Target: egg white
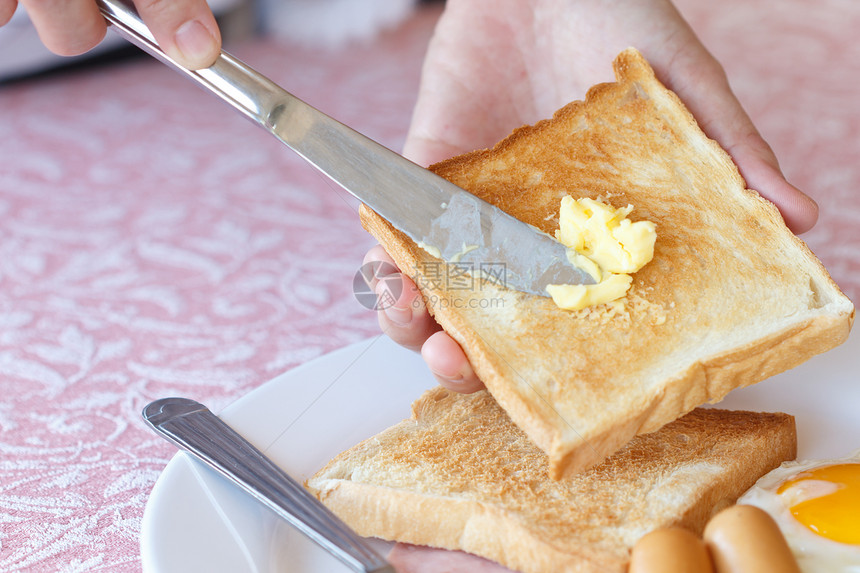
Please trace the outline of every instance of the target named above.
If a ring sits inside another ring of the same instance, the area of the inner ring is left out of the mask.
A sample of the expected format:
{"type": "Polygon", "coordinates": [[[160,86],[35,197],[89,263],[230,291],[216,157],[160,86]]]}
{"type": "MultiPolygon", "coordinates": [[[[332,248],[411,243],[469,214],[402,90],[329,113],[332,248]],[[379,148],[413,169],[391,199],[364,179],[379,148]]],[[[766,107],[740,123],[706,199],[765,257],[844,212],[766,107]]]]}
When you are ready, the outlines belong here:
{"type": "MultiPolygon", "coordinates": [[[[796,558],[803,573],[860,573],[860,545],[840,543],[817,535],[794,518],[789,509],[794,502],[790,501],[787,495],[780,496],[776,493],[781,484],[800,472],[824,466],[846,463],[860,463],[860,449],[848,457],[837,459],[786,462],[758,480],[754,486],[740,497],[737,503],[757,506],[769,513],[777,523],[796,558]]],[[[814,482],[808,488],[827,488],[828,484],[821,482],[814,482]]],[[[858,527],[860,527],[860,517],[858,517],[858,527]]]]}

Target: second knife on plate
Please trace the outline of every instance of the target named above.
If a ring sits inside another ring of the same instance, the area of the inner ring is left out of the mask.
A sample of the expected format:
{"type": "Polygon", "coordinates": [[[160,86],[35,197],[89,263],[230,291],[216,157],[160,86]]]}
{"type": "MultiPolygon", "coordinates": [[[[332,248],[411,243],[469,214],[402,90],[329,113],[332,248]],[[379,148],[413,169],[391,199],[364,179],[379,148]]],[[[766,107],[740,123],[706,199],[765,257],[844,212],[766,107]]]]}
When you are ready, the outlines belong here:
{"type": "Polygon", "coordinates": [[[369,545],[301,485],[238,433],[202,404],[186,398],[172,397],[156,400],[145,407],[142,414],[144,419],[156,433],[224,476],[339,559],[347,566],[359,573],[396,573],[393,567],[369,545]]]}
{"type": "Polygon", "coordinates": [[[195,71],[185,68],[165,54],[137,13],[131,0],[97,0],[102,13],[119,33],[134,44],[215,94],[272,134],[337,183],[418,243],[447,261],[503,264],[505,269],[504,287],[548,297],[545,287],[551,284],[594,284],[594,278],[568,260],[566,247],[538,229],[524,223],[333,119],[300,100],[231,55],[223,51],[211,68],[195,71]]]}

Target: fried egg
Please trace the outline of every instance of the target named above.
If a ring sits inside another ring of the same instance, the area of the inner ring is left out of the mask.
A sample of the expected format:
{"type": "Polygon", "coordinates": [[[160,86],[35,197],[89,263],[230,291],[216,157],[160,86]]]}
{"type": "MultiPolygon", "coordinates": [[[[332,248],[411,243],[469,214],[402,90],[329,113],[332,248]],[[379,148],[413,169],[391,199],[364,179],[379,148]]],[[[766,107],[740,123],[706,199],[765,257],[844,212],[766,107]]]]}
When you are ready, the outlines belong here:
{"type": "Polygon", "coordinates": [[[852,455],[840,459],[787,462],[764,476],[739,499],[738,503],[754,505],[767,511],[776,521],[804,573],[826,572],[831,573],[860,573],[860,449],[852,455]]]}

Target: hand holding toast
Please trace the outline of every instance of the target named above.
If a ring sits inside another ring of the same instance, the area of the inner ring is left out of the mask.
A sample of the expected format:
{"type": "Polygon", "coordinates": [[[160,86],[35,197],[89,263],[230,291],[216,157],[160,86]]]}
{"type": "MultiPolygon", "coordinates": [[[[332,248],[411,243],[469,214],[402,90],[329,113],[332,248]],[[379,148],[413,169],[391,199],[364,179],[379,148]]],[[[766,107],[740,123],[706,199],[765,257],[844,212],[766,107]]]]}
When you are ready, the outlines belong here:
{"type": "MultiPolygon", "coordinates": [[[[205,0],[136,0],[135,5],[141,16],[156,38],[163,50],[176,60],[192,70],[210,66],[219,55],[221,44],[220,32],[214,17],[205,0]]],[[[105,37],[106,23],[94,0],[66,0],[61,2],[39,0],[0,0],[0,27],[9,21],[20,3],[32,20],[43,43],[56,54],[69,56],[81,54],[96,46],[105,37]]]]}
{"type": "MultiPolygon", "coordinates": [[[[684,101],[705,133],[729,152],[749,186],[777,205],[788,227],[797,234],[809,230],[817,221],[818,207],[813,200],[786,181],[768,144],[763,140],[732,91],[723,70],[668,0],[631,1],[627,0],[584,0],[576,3],[554,0],[525,3],[508,0],[494,3],[492,11],[478,0],[449,0],[427,53],[416,110],[404,150],[406,156],[425,166],[473,149],[491,146],[515,128],[547,117],[569,101],[582,98],[589,85],[612,80],[607,62],[628,46],[635,46],[650,60],[658,78],[684,101]]],[[[482,387],[459,345],[440,329],[430,317],[413,282],[403,274],[404,292],[394,307],[378,314],[381,327],[397,343],[420,351],[431,370],[443,385],[458,392],[472,392],[482,387]]],[[[391,260],[380,247],[374,247],[364,260],[391,260]]]]}

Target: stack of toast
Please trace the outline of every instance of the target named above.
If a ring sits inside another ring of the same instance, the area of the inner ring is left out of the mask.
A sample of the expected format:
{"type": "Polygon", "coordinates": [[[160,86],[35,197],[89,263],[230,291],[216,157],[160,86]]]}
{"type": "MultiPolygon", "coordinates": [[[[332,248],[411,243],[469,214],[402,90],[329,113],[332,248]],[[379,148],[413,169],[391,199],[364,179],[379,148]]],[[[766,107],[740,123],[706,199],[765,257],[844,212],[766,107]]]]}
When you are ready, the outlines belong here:
{"type": "Polygon", "coordinates": [[[558,228],[559,203],[564,195],[593,198],[618,208],[633,205],[631,217],[655,222],[657,234],[653,260],[635,274],[625,300],[570,312],[556,307],[551,299],[517,292],[479,276],[466,288],[421,276],[435,259],[371,210],[362,208],[362,222],[420,288],[436,320],[461,346],[488,390],[467,397],[433,389],[414,404],[412,418],[338,456],[307,483],[310,490],[363,535],[473,552],[520,571],[623,571],[634,541],[652,529],[676,523],[699,532],[713,512],[733,501],[761,475],[795,455],[794,421],[787,415],[696,409],[699,405],[720,400],[732,389],[755,383],[794,366],[846,340],[855,310],[811,251],[785,226],[776,207],[748,188],[728,154],[704,134],[677,96],[662,85],[640,53],[629,48],[615,59],[616,82],[592,87],[584,102],[572,102],[546,121],[519,129],[492,149],[472,152],[430,167],[433,171],[521,220],[552,235],[558,228]]]}

